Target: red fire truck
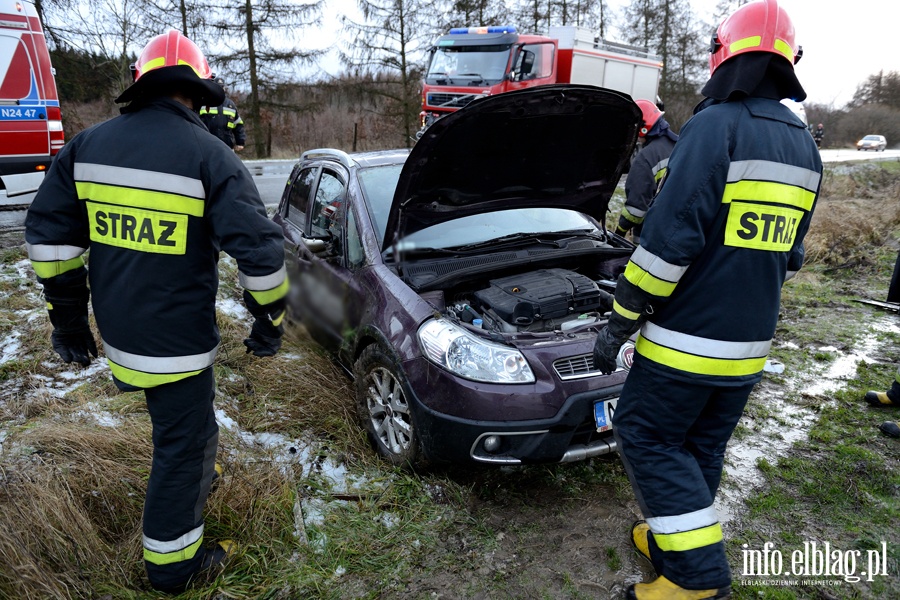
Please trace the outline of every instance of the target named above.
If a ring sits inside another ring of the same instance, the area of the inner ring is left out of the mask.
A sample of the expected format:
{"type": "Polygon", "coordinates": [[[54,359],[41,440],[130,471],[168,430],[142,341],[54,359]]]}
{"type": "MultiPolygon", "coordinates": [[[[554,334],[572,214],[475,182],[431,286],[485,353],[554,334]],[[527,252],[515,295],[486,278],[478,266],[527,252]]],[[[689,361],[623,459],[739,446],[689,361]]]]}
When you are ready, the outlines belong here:
{"type": "Polygon", "coordinates": [[[656,101],[662,64],[659,57],[641,48],[596,39],[590,30],[572,26],[551,27],[547,36],[519,34],[513,26],[453,28],[448,34],[439,37],[432,48],[423,86],[423,101],[419,136],[435,120],[464,106],[476,98],[534,86],[563,83],[588,84],[624,92],[636,99],[650,99],[656,101]]]}

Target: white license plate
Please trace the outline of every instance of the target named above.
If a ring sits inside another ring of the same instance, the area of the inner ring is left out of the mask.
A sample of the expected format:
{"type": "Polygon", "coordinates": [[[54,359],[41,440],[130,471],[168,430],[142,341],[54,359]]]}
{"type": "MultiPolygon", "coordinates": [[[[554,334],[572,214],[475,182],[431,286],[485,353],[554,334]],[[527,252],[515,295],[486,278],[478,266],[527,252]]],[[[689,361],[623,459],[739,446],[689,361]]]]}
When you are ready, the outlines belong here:
{"type": "Polygon", "coordinates": [[[612,420],[615,410],[617,402],[617,399],[612,399],[608,400],[600,401],[594,403],[594,415],[597,428],[597,432],[604,432],[612,429],[612,420]]]}

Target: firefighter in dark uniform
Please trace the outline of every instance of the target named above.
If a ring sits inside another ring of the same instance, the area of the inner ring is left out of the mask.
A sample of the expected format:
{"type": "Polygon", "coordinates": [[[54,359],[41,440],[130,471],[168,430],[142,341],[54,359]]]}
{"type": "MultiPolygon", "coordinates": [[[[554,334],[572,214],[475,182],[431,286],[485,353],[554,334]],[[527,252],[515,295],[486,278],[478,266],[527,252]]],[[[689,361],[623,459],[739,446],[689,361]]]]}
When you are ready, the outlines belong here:
{"type": "Polygon", "coordinates": [[[778,319],[781,287],[802,265],[804,239],[818,196],[822,170],[820,154],[804,123],[778,100],[786,98],[802,101],[806,96],[792,68],[800,54],[789,15],[773,0],[758,0],[743,5],[721,23],[711,43],[710,78],[702,90],[705,99],[682,129],[657,198],[646,216],[642,240],[619,279],[609,323],[598,335],[593,360],[604,373],[613,371],[619,347],[638,330],[635,361],[622,390],[613,422],[619,451],[645,519],[634,524],[631,541],[654,564],[657,579],[629,587],[626,598],[673,600],[730,597],[731,576],[720,523],[714,505],[727,444],[755,384],[760,381],[778,319]]]}
{"type": "Polygon", "coordinates": [[[245,346],[257,356],[271,356],[279,349],[287,286],[281,230],[269,219],[251,177],[239,159],[206,130],[195,110],[205,103],[218,104],[222,99],[222,88],[213,82],[205,56],[190,40],[174,30],[150,40],[133,68],[134,82],[116,101],[127,104],[116,118],[87,129],[66,144],[53,163],[27,214],[25,238],[29,255],[44,292],[53,329],[52,344],[63,360],[87,366],[98,351],[88,321],[89,294],[107,362],[116,385],[123,390],[144,390],[152,426],[153,456],[143,514],[143,556],[150,585],[165,592],[180,592],[198,571],[222,563],[228,544],[205,546],[203,513],[214,472],[219,433],[213,409],[214,388],[213,365],[220,340],[216,322],[217,263],[220,251],[226,251],[237,263],[245,301],[255,320],[245,346]],[[87,270],[83,254],[91,256],[87,270]]]}
{"type": "Polygon", "coordinates": [[[227,96],[227,88],[223,78],[219,77],[214,80],[220,85],[225,96],[221,104],[217,106],[201,106],[199,113],[201,119],[211,133],[220,139],[236,152],[240,152],[245,147],[245,133],[243,121],[233,100],[227,96]]]}
{"type": "Polygon", "coordinates": [[[640,99],[635,102],[642,109],[643,123],[638,135],[643,142],[643,147],[632,162],[625,183],[626,200],[619,217],[616,233],[624,237],[631,230],[635,244],[640,243],[640,234],[646,213],[652,203],[658,189],[659,184],[665,174],[669,157],[679,136],[670,130],[669,125],[658,106],[649,100],[640,99]]]}
{"type": "MultiPolygon", "coordinates": [[[[900,407],[900,367],[899,365],[894,379],[888,391],[868,391],[863,398],[870,405],[877,408],[900,407]]],[[[886,301],[890,303],[900,302],[900,253],[898,253],[886,301]]],[[[892,437],[900,437],[900,424],[895,421],[884,421],[879,428],[882,432],[892,437]]]]}

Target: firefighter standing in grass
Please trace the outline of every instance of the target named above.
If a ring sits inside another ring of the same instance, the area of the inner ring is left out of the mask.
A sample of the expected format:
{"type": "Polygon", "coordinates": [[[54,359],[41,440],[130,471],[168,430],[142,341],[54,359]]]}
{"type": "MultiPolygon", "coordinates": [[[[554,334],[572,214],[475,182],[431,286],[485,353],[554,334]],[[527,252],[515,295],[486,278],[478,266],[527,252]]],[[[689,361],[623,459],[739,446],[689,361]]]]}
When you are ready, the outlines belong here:
{"type": "Polygon", "coordinates": [[[790,18],[775,0],[758,0],[742,5],[720,24],[710,46],[711,75],[703,90],[704,100],[681,131],[659,193],[644,222],[644,234],[617,285],[610,323],[599,333],[593,356],[601,371],[612,372],[619,347],[638,330],[635,361],[622,390],[613,421],[618,447],[645,520],[635,523],[631,535],[636,548],[654,564],[658,579],[629,587],[627,598],[673,600],[730,597],[731,576],[721,527],[714,507],[726,446],[755,384],[760,381],[778,319],[781,286],[802,266],[803,245],[820,187],[822,164],[817,147],[802,121],[778,100],[789,97],[801,102],[806,96],[792,68],[800,55],[790,18]]]}
{"type": "Polygon", "coordinates": [[[654,199],[660,182],[665,174],[669,158],[678,136],[669,129],[669,124],[656,104],[646,99],[640,99],[636,101],[642,112],[643,123],[638,135],[643,142],[643,147],[631,164],[625,184],[626,200],[618,221],[616,233],[624,237],[631,229],[634,243],[639,243],[642,226],[646,213],[654,199]]]}
{"type": "Polygon", "coordinates": [[[271,356],[279,349],[287,285],[281,230],[269,220],[250,174],[238,158],[205,128],[195,110],[204,104],[220,104],[224,92],[213,82],[205,56],[190,40],[174,30],[150,40],[134,66],[134,82],[116,101],[125,104],[120,116],[86,130],[67,143],[53,163],[27,215],[25,236],[29,255],[44,292],[53,329],[52,345],[64,361],[87,366],[98,351],[88,321],[89,294],[107,360],[116,385],[123,390],[144,390],[152,426],[153,456],[143,514],[143,556],[150,585],[161,591],[180,592],[200,570],[222,563],[229,544],[205,546],[203,513],[214,472],[219,432],[213,409],[214,387],[213,364],[220,341],[215,312],[219,252],[224,250],[236,260],[247,306],[256,319],[245,345],[257,356],[271,356]],[[89,251],[89,271],[82,255],[89,251]]]}
{"type": "Polygon", "coordinates": [[[220,139],[236,152],[242,151],[245,144],[245,134],[243,121],[233,100],[227,96],[227,88],[223,78],[219,77],[214,80],[222,89],[225,95],[221,103],[217,106],[201,106],[199,113],[201,119],[211,133],[220,139]]]}
{"type": "MultiPolygon", "coordinates": [[[[863,398],[870,405],[877,408],[900,407],[900,366],[898,366],[896,377],[888,391],[868,391],[863,398]]],[[[900,302],[900,253],[898,253],[886,301],[891,303],[900,302]]],[[[900,438],[900,424],[896,421],[885,421],[879,427],[880,431],[892,437],[900,438]]]]}

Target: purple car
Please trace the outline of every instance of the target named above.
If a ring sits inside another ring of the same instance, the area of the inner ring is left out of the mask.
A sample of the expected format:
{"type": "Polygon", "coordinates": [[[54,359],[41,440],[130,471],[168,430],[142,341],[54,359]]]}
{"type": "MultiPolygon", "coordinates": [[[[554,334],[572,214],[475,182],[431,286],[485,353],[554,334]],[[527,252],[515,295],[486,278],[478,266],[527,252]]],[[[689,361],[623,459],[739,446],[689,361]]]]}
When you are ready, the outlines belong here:
{"type": "Polygon", "coordinates": [[[284,229],[291,282],[290,313],[353,376],[359,418],[377,451],[393,464],[418,467],[432,462],[514,464],[572,462],[614,451],[610,419],[632,358],[633,346],[622,348],[620,370],[604,376],[593,365],[592,350],[597,332],[605,323],[616,281],[635,247],[603,226],[609,202],[634,147],[642,113],[628,95],[589,86],[545,86],[480,99],[434,123],[412,149],[352,154],[326,149],[305,152],[292,171],[274,219],[284,229]]]}

